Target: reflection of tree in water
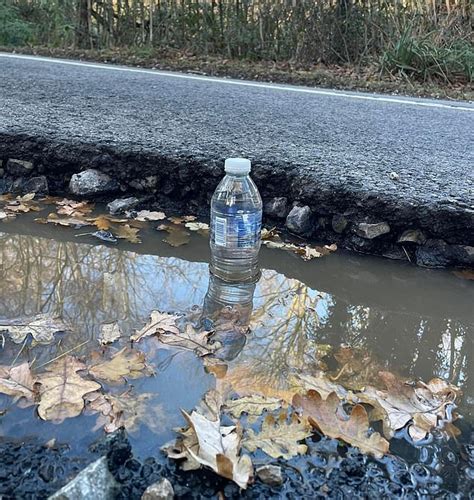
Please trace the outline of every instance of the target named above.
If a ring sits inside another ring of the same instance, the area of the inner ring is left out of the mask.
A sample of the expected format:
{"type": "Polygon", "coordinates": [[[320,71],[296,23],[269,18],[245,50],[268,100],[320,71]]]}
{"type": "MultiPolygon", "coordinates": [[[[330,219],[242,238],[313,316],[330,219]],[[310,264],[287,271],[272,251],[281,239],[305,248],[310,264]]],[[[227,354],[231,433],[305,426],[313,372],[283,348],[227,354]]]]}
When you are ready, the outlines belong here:
{"type": "MultiPolygon", "coordinates": [[[[311,370],[317,367],[323,344],[338,345],[342,343],[365,347],[387,363],[387,367],[427,379],[436,374],[472,388],[472,379],[466,369],[473,360],[472,328],[452,318],[422,317],[415,311],[397,311],[397,304],[389,303],[386,309],[350,304],[338,296],[338,284],[334,283],[334,295],[323,294],[294,279],[290,279],[273,271],[265,271],[257,287],[251,326],[254,330],[246,346],[234,364],[242,366],[265,383],[274,383],[285,378],[289,371],[302,369],[311,370]]],[[[65,338],[61,350],[76,345],[97,333],[99,325],[105,321],[120,320],[125,332],[139,327],[152,309],[183,311],[195,304],[201,304],[208,282],[208,266],[177,259],[135,254],[104,246],[92,246],[19,235],[0,235],[0,316],[13,317],[45,312],[61,315],[75,326],[76,332],[65,338]]]]}
{"type": "Polygon", "coordinates": [[[200,300],[207,275],[208,268],[177,259],[140,255],[104,246],[81,245],[69,242],[61,242],[23,235],[1,235],[0,240],[0,317],[15,317],[45,312],[61,316],[74,326],[74,332],[64,337],[61,347],[62,351],[96,335],[101,324],[106,321],[120,320],[125,332],[140,327],[152,309],[159,308],[177,310],[185,308],[190,300],[200,300]]]}
{"type": "Polygon", "coordinates": [[[343,343],[365,348],[371,352],[389,369],[428,380],[435,375],[444,377],[466,388],[472,387],[472,379],[468,373],[468,357],[472,355],[472,328],[456,320],[440,317],[421,317],[417,312],[397,311],[396,304],[388,304],[390,311],[369,307],[349,304],[333,295],[320,294],[296,280],[287,279],[280,274],[266,271],[261,281],[254,311],[253,322],[256,329],[234,368],[241,376],[253,378],[256,384],[284,385],[288,373],[295,369],[311,370],[317,368],[319,359],[324,352],[324,344],[337,346],[343,343]]]}

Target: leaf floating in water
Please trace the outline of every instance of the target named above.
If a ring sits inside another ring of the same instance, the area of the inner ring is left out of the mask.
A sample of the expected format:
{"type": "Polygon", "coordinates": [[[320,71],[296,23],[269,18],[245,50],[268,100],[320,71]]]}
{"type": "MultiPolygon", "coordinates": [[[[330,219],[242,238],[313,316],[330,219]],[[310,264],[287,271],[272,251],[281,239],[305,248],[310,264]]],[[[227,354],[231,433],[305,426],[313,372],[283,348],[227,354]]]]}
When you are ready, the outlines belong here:
{"type": "Polygon", "coordinates": [[[111,228],[111,223],[107,216],[102,215],[95,218],[90,221],[100,230],[103,231],[107,231],[111,228]]]}
{"type": "MultiPolygon", "coordinates": [[[[459,278],[461,278],[469,280],[474,280],[474,270],[465,269],[463,270],[457,270],[453,271],[453,274],[459,278]]],[[[1,214],[0,217],[1,219],[1,214]]]]}
{"type": "Polygon", "coordinates": [[[181,224],[184,222],[190,222],[195,221],[197,217],[195,216],[189,215],[187,216],[179,216],[169,217],[168,220],[174,224],[181,224]]]}
{"type": "Polygon", "coordinates": [[[121,331],[119,326],[117,322],[113,322],[109,323],[102,324],[98,341],[103,345],[106,345],[114,342],[119,339],[121,335],[121,331]]]}
{"type": "Polygon", "coordinates": [[[160,333],[167,332],[179,334],[179,330],[175,322],[181,317],[179,316],[161,312],[159,311],[152,311],[150,321],[140,330],[136,332],[130,337],[131,341],[136,342],[142,339],[142,338],[160,333]]]}
{"type": "Polygon", "coordinates": [[[131,243],[142,243],[138,235],[140,229],[136,227],[132,227],[127,224],[121,225],[115,228],[113,228],[113,232],[115,236],[119,239],[124,239],[131,243]]]}
{"type": "Polygon", "coordinates": [[[307,417],[311,425],[319,430],[325,435],[332,438],[340,439],[350,444],[359,448],[362,452],[371,454],[379,458],[389,451],[389,443],[379,433],[375,432],[369,435],[369,424],[367,412],[363,406],[359,404],[353,407],[351,415],[348,417],[343,414],[341,402],[335,393],[330,393],[326,400],[323,400],[317,391],[309,390],[306,396],[296,394],[293,399],[293,406],[303,410],[303,415],[307,417]]]}
{"type": "Polygon", "coordinates": [[[86,201],[78,202],[64,198],[64,199],[56,202],[57,207],[57,213],[61,215],[66,215],[72,217],[81,217],[86,215],[92,212],[94,208],[94,204],[91,204],[86,201]]]}
{"type": "Polygon", "coordinates": [[[0,366],[0,393],[13,397],[15,401],[19,401],[19,406],[24,408],[33,405],[36,397],[35,383],[36,381],[31,372],[28,361],[17,366],[11,367],[9,368],[0,366]]]}
{"type": "Polygon", "coordinates": [[[156,211],[141,210],[137,214],[135,218],[136,220],[141,221],[156,221],[165,219],[166,217],[165,213],[156,211]]]}
{"type": "Polygon", "coordinates": [[[192,231],[195,231],[201,234],[207,234],[209,230],[209,225],[205,223],[197,222],[186,222],[185,227],[192,231]]]}
{"type": "Polygon", "coordinates": [[[0,320],[0,331],[6,331],[13,342],[19,344],[25,341],[26,338],[30,333],[35,342],[42,344],[49,344],[53,342],[55,333],[71,331],[71,329],[60,317],[53,317],[46,314],[41,314],[31,317],[16,318],[11,320],[0,320]]]}
{"type": "Polygon", "coordinates": [[[258,395],[253,395],[251,396],[244,397],[237,399],[229,400],[225,402],[226,411],[238,419],[242,414],[246,414],[249,418],[249,421],[253,421],[265,411],[272,411],[282,407],[282,401],[276,398],[269,398],[258,395]]]}
{"type": "Polygon", "coordinates": [[[74,227],[76,228],[93,225],[93,224],[84,219],[77,216],[75,217],[69,217],[59,218],[55,213],[51,213],[45,218],[39,218],[35,219],[36,222],[46,224],[50,223],[67,227],[74,227]]]}
{"type": "Polygon", "coordinates": [[[95,429],[103,427],[106,433],[111,433],[123,427],[130,433],[137,431],[141,425],[145,424],[152,431],[158,433],[163,431],[163,423],[165,419],[165,415],[161,405],[151,402],[156,398],[156,394],[148,393],[136,394],[129,390],[120,395],[105,394],[98,392],[91,393],[86,396],[88,413],[99,413],[95,429]]]}
{"type": "Polygon", "coordinates": [[[162,224],[157,227],[157,230],[161,231],[165,231],[169,234],[162,240],[165,242],[174,247],[178,247],[185,244],[189,243],[190,238],[190,234],[178,225],[174,225],[170,226],[168,225],[162,224]]]}
{"type": "Polygon", "coordinates": [[[96,378],[111,383],[123,383],[128,377],[133,379],[151,375],[153,374],[153,370],[147,365],[144,352],[125,347],[119,351],[110,359],[94,365],[89,368],[89,373],[96,378]]]}
{"type": "Polygon", "coordinates": [[[197,331],[188,323],[184,332],[175,333],[169,332],[163,332],[158,335],[158,340],[163,344],[175,348],[180,348],[193,351],[199,356],[205,356],[214,352],[222,345],[217,342],[210,344],[209,342],[209,338],[212,332],[204,331],[197,331]]]}
{"type": "Polygon", "coordinates": [[[102,241],[109,243],[113,243],[113,244],[117,243],[117,239],[112,233],[108,231],[107,231],[102,230],[91,233],[92,236],[101,240],[102,241]]]}
{"type": "Polygon", "coordinates": [[[232,480],[245,490],[253,476],[253,466],[249,455],[240,455],[241,449],[242,432],[239,426],[221,426],[220,419],[214,420],[210,420],[196,411],[189,414],[183,411],[183,414],[190,426],[190,431],[194,433],[195,438],[188,438],[188,440],[197,441],[197,446],[192,446],[186,449],[187,454],[193,459],[200,464],[210,468],[220,475],[228,479],[232,480]]]}
{"type": "Polygon", "coordinates": [[[40,384],[40,402],[38,408],[38,414],[44,420],[51,420],[61,423],[64,419],[78,416],[82,411],[85,404],[83,397],[88,393],[99,390],[102,387],[96,382],[87,380],[78,375],[77,372],[86,369],[85,365],[72,356],[65,356],[56,361],[48,367],[46,372],[39,374],[37,378],[40,384]]]}
{"type": "Polygon", "coordinates": [[[286,412],[282,412],[277,420],[271,415],[267,415],[263,422],[261,432],[257,434],[251,429],[248,429],[246,437],[242,445],[251,452],[260,449],[273,458],[281,458],[289,459],[299,454],[305,454],[307,450],[307,446],[299,442],[311,435],[311,429],[305,422],[300,422],[295,414],[291,415],[291,420],[288,424],[286,412]]]}
{"type": "Polygon", "coordinates": [[[388,437],[392,437],[395,431],[404,427],[409,424],[408,432],[415,441],[425,438],[427,433],[437,427],[440,420],[450,421],[448,408],[460,393],[458,388],[438,378],[432,380],[426,384],[421,382],[410,384],[406,381],[397,377],[392,372],[381,371],[378,375],[386,386],[386,390],[379,390],[371,386],[366,387],[361,393],[357,393],[357,397],[363,402],[375,407],[375,411],[373,417],[375,421],[379,419],[383,421],[384,434],[388,437]]]}

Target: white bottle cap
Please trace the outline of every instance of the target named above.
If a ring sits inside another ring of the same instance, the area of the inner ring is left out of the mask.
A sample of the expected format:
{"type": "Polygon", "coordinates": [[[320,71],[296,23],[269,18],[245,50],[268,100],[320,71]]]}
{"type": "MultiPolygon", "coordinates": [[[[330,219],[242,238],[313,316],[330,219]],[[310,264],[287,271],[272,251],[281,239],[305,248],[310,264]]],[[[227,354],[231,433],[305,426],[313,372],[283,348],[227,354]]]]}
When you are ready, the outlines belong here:
{"type": "Polygon", "coordinates": [[[229,158],[225,160],[225,172],[231,174],[243,175],[248,174],[251,170],[251,163],[249,159],[241,158],[229,158]]]}

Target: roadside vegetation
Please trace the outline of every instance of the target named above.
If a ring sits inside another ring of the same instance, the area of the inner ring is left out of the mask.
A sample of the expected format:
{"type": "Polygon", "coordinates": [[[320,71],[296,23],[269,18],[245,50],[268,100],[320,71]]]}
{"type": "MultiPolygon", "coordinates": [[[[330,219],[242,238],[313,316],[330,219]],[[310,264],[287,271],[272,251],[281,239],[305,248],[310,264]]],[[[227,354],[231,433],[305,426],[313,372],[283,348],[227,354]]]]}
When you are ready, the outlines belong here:
{"type": "Polygon", "coordinates": [[[465,92],[471,92],[474,75],[474,45],[472,37],[472,6],[470,0],[339,0],[322,1],[218,0],[49,0],[0,0],[0,46],[30,50],[40,48],[54,55],[84,56],[89,59],[108,60],[131,64],[193,70],[211,74],[248,77],[261,79],[310,84],[324,84],[339,87],[394,91],[393,82],[400,84],[401,92],[421,94],[420,85],[424,86],[426,94],[439,95],[432,87],[455,88],[459,97],[465,92]]]}

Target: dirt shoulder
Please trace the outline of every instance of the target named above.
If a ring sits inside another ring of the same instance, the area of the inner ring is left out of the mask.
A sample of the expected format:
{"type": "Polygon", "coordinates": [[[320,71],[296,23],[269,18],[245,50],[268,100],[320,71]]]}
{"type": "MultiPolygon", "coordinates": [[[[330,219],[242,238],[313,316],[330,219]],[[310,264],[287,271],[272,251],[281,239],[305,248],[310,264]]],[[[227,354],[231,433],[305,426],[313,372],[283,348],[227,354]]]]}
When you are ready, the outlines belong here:
{"type": "Polygon", "coordinates": [[[262,62],[227,59],[209,56],[203,57],[176,51],[163,50],[135,49],[85,50],[36,47],[13,48],[9,47],[0,47],[0,51],[53,57],[79,59],[90,61],[164,70],[179,71],[209,76],[216,76],[269,82],[357,91],[384,93],[392,95],[400,95],[470,101],[474,101],[474,85],[458,83],[449,85],[439,82],[421,83],[402,76],[381,74],[376,65],[363,68],[348,66],[333,66],[329,67],[322,65],[307,66],[297,65],[290,62],[262,62]]]}

